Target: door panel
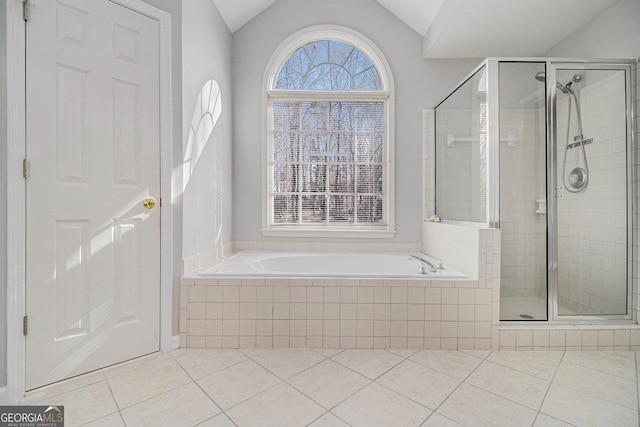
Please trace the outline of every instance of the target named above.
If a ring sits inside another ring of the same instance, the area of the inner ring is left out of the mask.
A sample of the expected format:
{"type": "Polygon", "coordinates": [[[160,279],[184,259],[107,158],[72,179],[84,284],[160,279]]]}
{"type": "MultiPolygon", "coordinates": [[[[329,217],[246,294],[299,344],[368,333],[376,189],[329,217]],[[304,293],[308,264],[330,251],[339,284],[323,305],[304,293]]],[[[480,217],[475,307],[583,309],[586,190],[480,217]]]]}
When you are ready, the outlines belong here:
{"type": "Polygon", "coordinates": [[[27,189],[27,312],[30,332],[27,336],[27,388],[30,389],[158,350],[160,269],[160,208],[146,209],[141,202],[148,197],[158,198],[160,193],[159,122],[159,62],[158,23],[150,18],[106,0],[32,0],[31,16],[27,26],[27,157],[30,167],[27,189]]]}
{"type": "Polygon", "coordinates": [[[556,200],[557,226],[557,316],[569,316],[622,317],[628,314],[628,248],[627,151],[626,70],[591,63],[588,68],[559,65],[554,68],[556,91],[556,180],[558,190],[556,200]]]}
{"type": "Polygon", "coordinates": [[[501,245],[502,251],[500,265],[501,288],[500,319],[506,321],[547,320],[547,229],[546,205],[540,206],[546,195],[546,135],[544,102],[545,96],[545,86],[540,81],[531,86],[535,76],[545,71],[545,62],[499,62],[499,115],[500,141],[509,141],[510,136],[517,135],[517,143],[501,142],[499,159],[500,165],[499,177],[501,245]]]}

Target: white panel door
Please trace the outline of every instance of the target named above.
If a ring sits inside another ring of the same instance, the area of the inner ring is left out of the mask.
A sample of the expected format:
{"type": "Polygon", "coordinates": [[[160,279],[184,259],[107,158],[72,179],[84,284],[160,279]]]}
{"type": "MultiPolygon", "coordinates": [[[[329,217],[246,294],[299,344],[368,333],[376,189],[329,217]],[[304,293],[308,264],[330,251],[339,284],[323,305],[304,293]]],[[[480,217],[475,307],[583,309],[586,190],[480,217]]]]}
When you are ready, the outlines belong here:
{"type": "Polygon", "coordinates": [[[159,347],[160,267],[160,205],[149,209],[142,204],[146,198],[160,198],[159,96],[159,30],[157,21],[107,0],[32,0],[31,14],[27,27],[27,154],[29,169],[27,184],[27,310],[29,329],[26,341],[26,385],[30,389],[156,351],[159,347]]]}

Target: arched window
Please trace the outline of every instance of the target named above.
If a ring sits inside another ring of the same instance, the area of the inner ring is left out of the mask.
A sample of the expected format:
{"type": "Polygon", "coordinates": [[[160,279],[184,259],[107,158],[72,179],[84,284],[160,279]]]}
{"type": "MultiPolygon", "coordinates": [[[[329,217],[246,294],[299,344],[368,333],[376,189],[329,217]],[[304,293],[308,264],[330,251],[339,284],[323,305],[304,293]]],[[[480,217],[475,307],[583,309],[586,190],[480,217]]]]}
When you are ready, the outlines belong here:
{"type": "Polygon", "coordinates": [[[353,46],[343,42],[331,40],[323,40],[309,43],[297,49],[282,66],[278,75],[275,89],[314,90],[337,90],[341,91],[364,90],[381,90],[381,83],[379,73],[367,56],[353,46]]]}
{"type": "Polygon", "coordinates": [[[267,78],[267,121],[265,210],[263,232],[267,235],[318,235],[380,237],[390,237],[394,235],[392,185],[393,173],[391,128],[393,89],[389,68],[379,51],[364,37],[344,28],[323,26],[306,30],[293,36],[284,43],[271,61],[267,78]]]}

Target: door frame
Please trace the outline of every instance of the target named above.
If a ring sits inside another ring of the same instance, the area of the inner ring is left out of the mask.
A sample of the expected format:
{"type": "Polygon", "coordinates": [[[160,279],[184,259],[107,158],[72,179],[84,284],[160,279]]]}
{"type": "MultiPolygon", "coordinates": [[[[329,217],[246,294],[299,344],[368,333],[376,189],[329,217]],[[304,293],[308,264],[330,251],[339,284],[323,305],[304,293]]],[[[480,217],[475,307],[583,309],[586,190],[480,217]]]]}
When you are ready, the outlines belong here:
{"type": "MultiPolygon", "coordinates": [[[[22,332],[23,319],[26,313],[26,181],[22,175],[22,163],[26,153],[26,118],[25,114],[26,98],[26,26],[23,17],[23,0],[8,0],[6,4],[7,44],[7,81],[12,83],[7,85],[7,299],[7,385],[4,398],[8,402],[15,402],[22,398],[26,389],[26,339],[22,332]]],[[[168,12],[156,8],[140,0],[109,0],[154,19],[159,23],[160,63],[160,196],[165,203],[161,213],[160,270],[160,351],[167,351],[179,347],[179,337],[173,334],[173,281],[174,277],[173,258],[173,202],[175,191],[180,186],[178,174],[173,174],[172,136],[173,132],[172,119],[171,16],[168,12]]]]}
{"type": "Polygon", "coordinates": [[[551,58],[545,62],[546,84],[547,95],[545,100],[547,131],[546,130],[547,200],[547,302],[548,321],[571,321],[575,323],[600,321],[635,322],[639,321],[635,307],[637,303],[634,299],[636,268],[634,263],[636,247],[635,234],[635,205],[636,177],[634,155],[636,144],[634,128],[634,117],[636,113],[632,107],[636,98],[635,89],[636,85],[635,70],[632,60],[598,59],[575,60],[558,58],[551,58]],[[559,315],[558,240],[558,197],[556,193],[564,183],[558,182],[558,147],[560,143],[557,133],[557,100],[556,73],[558,69],[569,69],[577,71],[602,70],[625,71],[626,179],[627,226],[627,253],[626,272],[627,278],[626,303],[627,309],[626,314],[610,315],[559,315]]]}

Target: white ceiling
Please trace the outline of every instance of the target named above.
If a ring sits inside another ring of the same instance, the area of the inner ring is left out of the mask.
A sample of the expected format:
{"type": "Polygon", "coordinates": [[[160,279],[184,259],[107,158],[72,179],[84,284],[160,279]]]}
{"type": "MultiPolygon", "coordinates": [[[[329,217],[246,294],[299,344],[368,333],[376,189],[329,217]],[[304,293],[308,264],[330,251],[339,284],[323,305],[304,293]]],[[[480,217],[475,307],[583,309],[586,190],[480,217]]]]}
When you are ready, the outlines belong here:
{"type": "Polygon", "coordinates": [[[236,31],[241,27],[276,1],[277,0],[212,0],[232,33],[236,31]]]}
{"type": "Polygon", "coordinates": [[[497,56],[540,56],[590,21],[618,0],[446,0],[424,35],[423,56],[429,58],[482,57],[497,56]]]}
{"type": "MultiPolygon", "coordinates": [[[[424,37],[423,53],[425,58],[458,58],[500,56],[540,56],[619,0],[376,0],[383,6],[417,32],[424,37]]],[[[277,0],[213,0],[230,30],[234,32],[277,0]]]]}

